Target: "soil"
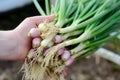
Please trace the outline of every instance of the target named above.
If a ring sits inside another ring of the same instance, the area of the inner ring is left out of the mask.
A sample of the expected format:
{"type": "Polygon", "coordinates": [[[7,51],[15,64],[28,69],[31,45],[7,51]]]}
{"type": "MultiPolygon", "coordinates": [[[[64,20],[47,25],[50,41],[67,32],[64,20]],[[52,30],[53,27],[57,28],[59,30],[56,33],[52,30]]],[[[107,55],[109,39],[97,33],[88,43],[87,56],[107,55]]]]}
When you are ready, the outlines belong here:
{"type": "MultiPolygon", "coordinates": [[[[66,79],[69,80],[120,80],[120,75],[119,77],[120,71],[120,67],[114,64],[103,59],[101,59],[99,64],[97,64],[95,63],[95,59],[96,58],[92,57],[88,59],[82,59],[76,62],[70,67],[69,67],[67,71],[68,73],[66,79]]],[[[0,64],[0,80],[22,80],[22,73],[19,73],[20,70],[23,63],[21,62],[12,62],[6,61],[8,62],[1,61],[0,64]]]]}
{"type": "MultiPolygon", "coordinates": [[[[81,59],[73,64],[71,67],[69,67],[67,71],[68,71],[67,80],[120,80],[120,66],[114,64],[104,59],[100,59],[100,63],[98,64],[96,64],[96,61],[94,56],[91,57],[86,59],[81,59]]],[[[29,5],[24,7],[25,8],[16,9],[16,10],[5,13],[0,13],[0,30],[8,30],[13,29],[18,25],[19,25],[20,22],[27,17],[36,15],[40,15],[39,14],[33,4],[29,5]]],[[[19,73],[21,67],[23,63],[24,62],[17,61],[19,62],[15,61],[16,62],[10,61],[0,61],[0,80],[22,80],[22,73],[19,73]]],[[[110,47],[109,49],[111,49],[110,47]]]]}

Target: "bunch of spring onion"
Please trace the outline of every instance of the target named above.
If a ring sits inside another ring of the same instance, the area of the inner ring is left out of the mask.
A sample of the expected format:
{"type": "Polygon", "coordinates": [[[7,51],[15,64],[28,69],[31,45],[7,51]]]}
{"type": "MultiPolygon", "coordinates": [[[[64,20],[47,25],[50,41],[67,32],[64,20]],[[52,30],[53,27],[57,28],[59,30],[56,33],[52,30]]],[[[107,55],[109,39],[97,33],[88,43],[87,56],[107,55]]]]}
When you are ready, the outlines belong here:
{"type": "Polygon", "coordinates": [[[33,46],[25,60],[25,62],[22,68],[24,71],[24,78],[27,80],[65,80],[64,77],[65,69],[69,66],[75,61],[79,59],[90,55],[97,49],[102,46],[108,41],[114,38],[120,33],[119,29],[120,25],[119,20],[120,22],[120,0],[55,0],[55,4],[54,5],[50,4],[50,0],[45,0],[45,10],[42,9],[42,8],[37,1],[38,0],[33,0],[34,3],[36,7],[42,16],[54,14],[56,16],[54,20],[50,23],[46,21],[43,23],[39,24],[37,28],[32,28],[29,33],[29,36],[33,37],[33,41],[32,42],[33,46]],[[112,35],[109,34],[113,32],[116,31],[116,34],[112,35]]]}

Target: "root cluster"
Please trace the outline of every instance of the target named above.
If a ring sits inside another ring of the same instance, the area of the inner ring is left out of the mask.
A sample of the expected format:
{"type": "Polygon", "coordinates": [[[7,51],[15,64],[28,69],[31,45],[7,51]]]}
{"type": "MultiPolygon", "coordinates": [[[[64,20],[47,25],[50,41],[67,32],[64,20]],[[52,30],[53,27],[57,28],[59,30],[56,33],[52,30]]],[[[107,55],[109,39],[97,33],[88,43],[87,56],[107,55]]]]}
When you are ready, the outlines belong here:
{"type": "MultiPolygon", "coordinates": [[[[34,48],[34,51],[31,53],[35,55],[31,56],[33,57],[31,58],[27,56],[24,63],[22,67],[22,71],[24,72],[24,77],[22,77],[26,80],[65,80],[63,74],[64,73],[62,73],[65,68],[65,66],[64,62],[61,58],[60,55],[57,54],[58,49],[59,49],[63,46],[61,45],[53,45],[53,46],[48,48],[45,54],[47,55],[43,55],[44,49],[48,46],[41,46],[41,44],[38,48],[34,48]]],[[[49,23],[45,23],[47,22],[43,23],[45,28],[45,30],[43,31],[41,31],[41,35],[40,36],[43,40],[44,42],[44,39],[49,39],[49,36],[54,34],[58,34],[56,33],[60,30],[59,29],[49,23]]],[[[28,56],[30,54],[29,52],[28,56]]]]}

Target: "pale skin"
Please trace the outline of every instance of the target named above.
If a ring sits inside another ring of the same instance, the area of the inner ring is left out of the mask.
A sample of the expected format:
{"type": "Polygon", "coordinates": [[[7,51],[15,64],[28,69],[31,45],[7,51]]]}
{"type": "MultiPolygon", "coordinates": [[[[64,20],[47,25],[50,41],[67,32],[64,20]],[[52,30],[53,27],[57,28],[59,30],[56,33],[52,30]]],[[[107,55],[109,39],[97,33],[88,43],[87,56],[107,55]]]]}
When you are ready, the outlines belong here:
{"type": "Polygon", "coordinates": [[[22,21],[21,24],[17,26],[14,30],[6,31],[0,31],[0,60],[24,60],[29,51],[31,47],[31,42],[32,38],[30,37],[28,37],[28,33],[30,30],[30,29],[35,27],[39,24],[45,21],[49,21],[49,22],[53,20],[55,16],[53,15],[49,15],[51,16],[39,16],[29,17],[24,20],[23,19],[23,23],[22,21]]]}

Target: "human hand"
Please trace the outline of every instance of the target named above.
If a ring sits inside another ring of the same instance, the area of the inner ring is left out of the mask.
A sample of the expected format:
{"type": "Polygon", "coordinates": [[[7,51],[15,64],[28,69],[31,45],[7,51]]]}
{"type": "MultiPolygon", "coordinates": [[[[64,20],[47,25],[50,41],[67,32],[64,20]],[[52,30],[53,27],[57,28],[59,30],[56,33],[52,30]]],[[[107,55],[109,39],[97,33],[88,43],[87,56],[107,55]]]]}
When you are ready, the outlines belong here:
{"type": "Polygon", "coordinates": [[[23,21],[17,28],[13,30],[13,35],[16,35],[17,45],[16,47],[15,60],[23,60],[25,58],[31,47],[31,40],[32,40],[29,36],[28,38],[28,33],[30,30],[30,29],[35,27],[41,23],[45,21],[48,21],[49,22],[53,20],[54,19],[54,15],[49,15],[51,16],[36,16],[27,18],[24,20],[23,21]]]}

